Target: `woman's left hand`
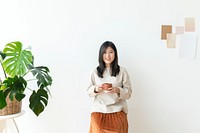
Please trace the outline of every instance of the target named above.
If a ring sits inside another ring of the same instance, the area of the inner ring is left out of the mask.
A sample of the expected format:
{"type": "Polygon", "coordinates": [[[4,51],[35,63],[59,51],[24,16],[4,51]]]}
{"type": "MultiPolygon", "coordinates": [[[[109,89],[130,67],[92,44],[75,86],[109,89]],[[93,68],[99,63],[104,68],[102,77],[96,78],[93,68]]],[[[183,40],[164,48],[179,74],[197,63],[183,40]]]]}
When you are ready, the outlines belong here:
{"type": "Polygon", "coordinates": [[[112,87],[108,89],[109,93],[118,93],[119,95],[120,91],[118,87],[112,87]]]}

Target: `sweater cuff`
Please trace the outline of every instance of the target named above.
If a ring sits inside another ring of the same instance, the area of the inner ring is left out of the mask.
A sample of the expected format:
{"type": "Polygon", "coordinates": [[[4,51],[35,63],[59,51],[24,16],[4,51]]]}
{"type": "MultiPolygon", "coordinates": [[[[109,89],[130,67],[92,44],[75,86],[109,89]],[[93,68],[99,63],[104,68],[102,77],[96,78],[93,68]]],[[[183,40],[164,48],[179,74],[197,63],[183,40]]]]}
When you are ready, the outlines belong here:
{"type": "Polygon", "coordinates": [[[120,87],[119,86],[120,93],[118,95],[120,100],[121,99],[126,99],[127,91],[127,90],[120,87]]]}

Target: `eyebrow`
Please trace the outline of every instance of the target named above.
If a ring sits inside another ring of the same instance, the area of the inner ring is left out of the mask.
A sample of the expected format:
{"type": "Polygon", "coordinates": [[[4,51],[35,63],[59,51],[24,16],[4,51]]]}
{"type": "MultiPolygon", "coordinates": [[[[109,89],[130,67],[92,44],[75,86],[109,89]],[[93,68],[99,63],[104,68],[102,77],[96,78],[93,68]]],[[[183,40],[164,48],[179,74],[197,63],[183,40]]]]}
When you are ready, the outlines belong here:
{"type": "Polygon", "coordinates": [[[112,49],[108,50],[105,51],[115,51],[112,49]]]}

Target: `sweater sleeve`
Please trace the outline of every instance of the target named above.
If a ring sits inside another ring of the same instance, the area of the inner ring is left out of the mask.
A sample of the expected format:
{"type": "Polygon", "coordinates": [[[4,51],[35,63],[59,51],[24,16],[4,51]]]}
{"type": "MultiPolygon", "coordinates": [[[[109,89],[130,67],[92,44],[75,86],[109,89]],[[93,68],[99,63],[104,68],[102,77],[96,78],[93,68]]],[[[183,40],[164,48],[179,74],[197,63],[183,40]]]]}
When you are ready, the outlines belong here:
{"type": "Polygon", "coordinates": [[[127,69],[124,69],[122,75],[122,87],[119,87],[120,91],[119,99],[129,99],[131,96],[132,92],[131,83],[129,75],[126,70],[127,69]]]}
{"type": "Polygon", "coordinates": [[[94,92],[94,91],[97,86],[95,83],[94,73],[93,71],[90,77],[90,82],[89,86],[87,90],[89,96],[92,97],[94,97],[98,94],[94,92]]]}

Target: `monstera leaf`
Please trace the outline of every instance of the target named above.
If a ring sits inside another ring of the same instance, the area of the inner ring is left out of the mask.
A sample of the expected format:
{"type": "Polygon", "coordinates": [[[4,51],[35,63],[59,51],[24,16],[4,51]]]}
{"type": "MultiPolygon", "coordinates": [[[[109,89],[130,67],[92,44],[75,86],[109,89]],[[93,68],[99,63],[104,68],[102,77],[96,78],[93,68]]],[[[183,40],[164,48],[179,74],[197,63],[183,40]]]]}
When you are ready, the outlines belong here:
{"type": "Polygon", "coordinates": [[[0,51],[0,55],[2,60],[6,57],[6,53],[5,55],[2,51],[0,51]]]}
{"type": "Polygon", "coordinates": [[[7,105],[4,94],[2,90],[0,90],[0,109],[2,109],[7,105]]]}
{"type": "Polygon", "coordinates": [[[31,51],[27,49],[23,50],[22,49],[22,43],[20,42],[13,42],[6,44],[5,49],[4,47],[3,53],[6,54],[6,58],[3,61],[3,67],[5,71],[9,76],[14,77],[16,75],[20,76],[24,75],[27,71],[27,68],[29,64],[33,64],[33,57],[31,51]]]}
{"type": "Polygon", "coordinates": [[[36,115],[38,116],[41,112],[43,112],[45,107],[47,106],[48,102],[48,96],[47,91],[43,90],[45,89],[40,89],[36,92],[37,91],[33,91],[33,92],[29,99],[30,102],[29,107],[35,114],[36,115]]]}
{"type": "Polygon", "coordinates": [[[43,88],[51,85],[52,83],[52,79],[50,75],[49,76],[49,71],[48,67],[42,66],[35,67],[31,65],[28,66],[29,69],[36,78],[38,80],[37,83],[39,88],[43,88]]]}
{"type": "Polygon", "coordinates": [[[10,77],[8,77],[8,78],[4,80],[3,85],[5,85],[6,88],[4,92],[5,98],[8,94],[10,99],[12,102],[14,98],[14,97],[20,102],[25,96],[25,94],[23,94],[25,89],[27,85],[27,83],[23,77],[20,77],[16,76],[12,78],[10,77]]]}

